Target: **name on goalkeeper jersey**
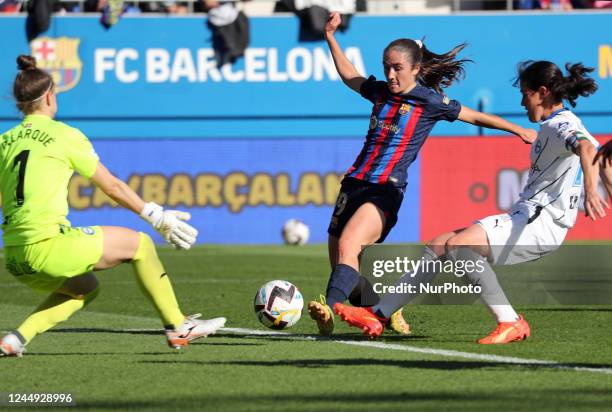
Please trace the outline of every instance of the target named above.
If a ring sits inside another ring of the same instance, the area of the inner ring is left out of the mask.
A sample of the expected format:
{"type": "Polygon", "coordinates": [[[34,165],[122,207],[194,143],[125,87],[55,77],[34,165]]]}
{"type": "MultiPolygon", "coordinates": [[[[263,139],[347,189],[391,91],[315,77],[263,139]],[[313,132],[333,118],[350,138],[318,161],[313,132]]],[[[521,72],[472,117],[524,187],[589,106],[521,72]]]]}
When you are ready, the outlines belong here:
{"type": "Polygon", "coordinates": [[[3,134],[1,139],[0,148],[3,150],[10,146],[15,142],[22,139],[30,139],[37,142],[41,143],[45,148],[49,144],[54,142],[55,138],[52,137],[47,133],[38,129],[33,130],[30,128],[20,130],[17,134],[16,132],[3,134]]]}
{"type": "MultiPolygon", "coordinates": [[[[187,82],[191,83],[212,82],[280,82],[335,81],[339,80],[331,55],[327,49],[322,47],[307,48],[303,47],[295,47],[287,50],[278,48],[254,48],[246,49],[244,57],[233,65],[227,64],[219,68],[215,60],[214,50],[210,48],[202,48],[194,50],[187,48],[178,48],[174,50],[159,48],[149,48],[143,51],[132,48],[97,48],[94,53],[94,79],[97,84],[112,80],[127,83],[142,81],[149,83],[168,83],[187,82]]],[[[360,49],[356,47],[347,47],[345,51],[346,56],[360,72],[366,73],[360,49]]]]}

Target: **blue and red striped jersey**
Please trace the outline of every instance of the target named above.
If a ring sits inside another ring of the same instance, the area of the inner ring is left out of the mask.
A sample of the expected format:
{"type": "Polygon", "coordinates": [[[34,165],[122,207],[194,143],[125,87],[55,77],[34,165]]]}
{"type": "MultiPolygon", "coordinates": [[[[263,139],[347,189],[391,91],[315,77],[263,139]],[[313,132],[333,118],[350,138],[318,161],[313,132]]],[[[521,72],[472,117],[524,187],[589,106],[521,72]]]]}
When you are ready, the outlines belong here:
{"type": "Polygon", "coordinates": [[[391,184],[398,187],[406,187],[407,169],[415,159],[420,149],[437,121],[442,120],[452,121],[456,120],[461,109],[460,103],[423,86],[418,85],[408,93],[396,95],[390,93],[386,82],[377,80],[371,75],[361,86],[360,94],[374,104],[371,115],[369,129],[362,149],[346,176],[378,184],[391,184]]]}

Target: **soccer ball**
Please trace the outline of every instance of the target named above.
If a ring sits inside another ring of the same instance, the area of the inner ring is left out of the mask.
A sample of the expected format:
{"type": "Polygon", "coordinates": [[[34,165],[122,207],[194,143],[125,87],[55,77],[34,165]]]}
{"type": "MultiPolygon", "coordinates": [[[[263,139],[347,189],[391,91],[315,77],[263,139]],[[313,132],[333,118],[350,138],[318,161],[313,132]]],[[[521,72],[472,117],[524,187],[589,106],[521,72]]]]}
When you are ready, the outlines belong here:
{"type": "Polygon", "coordinates": [[[257,317],[262,324],[268,328],[280,330],[290,327],[297,323],[301,316],[304,302],[302,295],[295,285],[283,280],[275,280],[267,283],[260,288],[257,293],[254,300],[254,309],[257,317]]]}
{"type": "Polygon", "coordinates": [[[297,219],[289,219],[284,225],[282,229],[282,234],[284,242],[289,245],[303,245],[308,242],[309,236],[309,228],[306,224],[301,221],[297,219]]]}

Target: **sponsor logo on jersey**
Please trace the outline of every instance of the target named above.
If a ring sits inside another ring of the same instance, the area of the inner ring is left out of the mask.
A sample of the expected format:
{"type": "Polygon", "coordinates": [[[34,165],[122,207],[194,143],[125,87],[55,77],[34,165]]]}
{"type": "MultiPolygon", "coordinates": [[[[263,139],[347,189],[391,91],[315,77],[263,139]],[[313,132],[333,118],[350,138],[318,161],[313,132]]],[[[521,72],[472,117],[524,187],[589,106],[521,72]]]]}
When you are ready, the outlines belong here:
{"type": "Polygon", "coordinates": [[[401,115],[405,115],[407,113],[411,110],[411,105],[404,103],[404,105],[403,103],[399,109],[399,111],[401,115]]]}
{"type": "Polygon", "coordinates": [[[41,37],[33,40],[30,44],[32,55],[37,59],[37,66],[46,71],[52,76],[58,92],[66,91],[75,87],[80,81],[82,70],[82,63],[79,57],[78,50],[80,39],[76,38],[60,37],[61,38],[41,37]]]}
{"type": "Polygon", "coordinates": [[[447,96],[443,96],[442,102],[447,105],[450,103],[450,98],[447,96]]]}
{"type": "Polygon", "coordinates": [[[378,121],[378,127],[379,127],[381,131],[388,130],[395,135],[396,134],[400,132],[400,129],[398,125],[393,123],[387,123],[382,120],[378,121]]]}

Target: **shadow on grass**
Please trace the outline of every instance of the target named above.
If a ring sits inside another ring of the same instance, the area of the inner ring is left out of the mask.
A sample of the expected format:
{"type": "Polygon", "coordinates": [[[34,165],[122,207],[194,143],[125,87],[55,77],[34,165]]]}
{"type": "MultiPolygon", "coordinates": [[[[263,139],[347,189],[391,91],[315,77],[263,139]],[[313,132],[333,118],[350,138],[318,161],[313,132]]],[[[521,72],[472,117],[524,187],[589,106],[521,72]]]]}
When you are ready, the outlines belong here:
{"type": "Polygon", "coordinates": [[[155,400],[151,399],[133,400],[88,400],[78,402],[77,409],[145,410],[143,409],[172,410],[186,409],[191,410],[290,410],[296,412],[318,410],[355,411],[437,410],[466,410],[479,411],[500,409],[506,409],[511,405],[512,410],[550,410],[607,409],[612,401],[612,394],[601,390],[553,389],[514,390],[460,391],[418,391],[405,390],[392,393],[383,390],[369,393],[298,393],[307,389],[306,387],[288,394],[272,394],[211,395],[187,396],[155,400]]]}
{"type": "Polygon", "coordinates": [[[244,366],[267,367],[286,367],[309,368],[326,368],[336,366],[347,367],[356,366],[390,367],[424,369],[447,370],[463,370],[468,369],[491,368],[503,365],[508,366],[507,364],[488,362],[456,361],[401,360],[360,358],[343,358],[341,359],[308,359],[288,360],[254,361],[247,360],[243,361],[212,361],[190,360],[147,360],[139,361],[139,363],[156,364],[192,364],[212,366],[244,366]]]}
{"type": "Polygon", "coordinates": [[[143,360],[138,363],[159,364],[185,364],[209,366],[221,365],[228,366],[284,367],[311,368],[326,368],[336,366],[358,366],[391,367],[414,369],[455,370],[464,370],[488,368],[527,368],[537,370],[571,370],[577,368],[586,368],[610,372],[612,364],[595,364],[575,363],[567,364],[527,362],[522,364],[505,362],[483,361],[433,360],[401,360],[366,358],[343,358],[341,359],[309,359],[287,360],[253,361],[249,360],[239,361],[211,361],[189,360],[143,360]]]}

